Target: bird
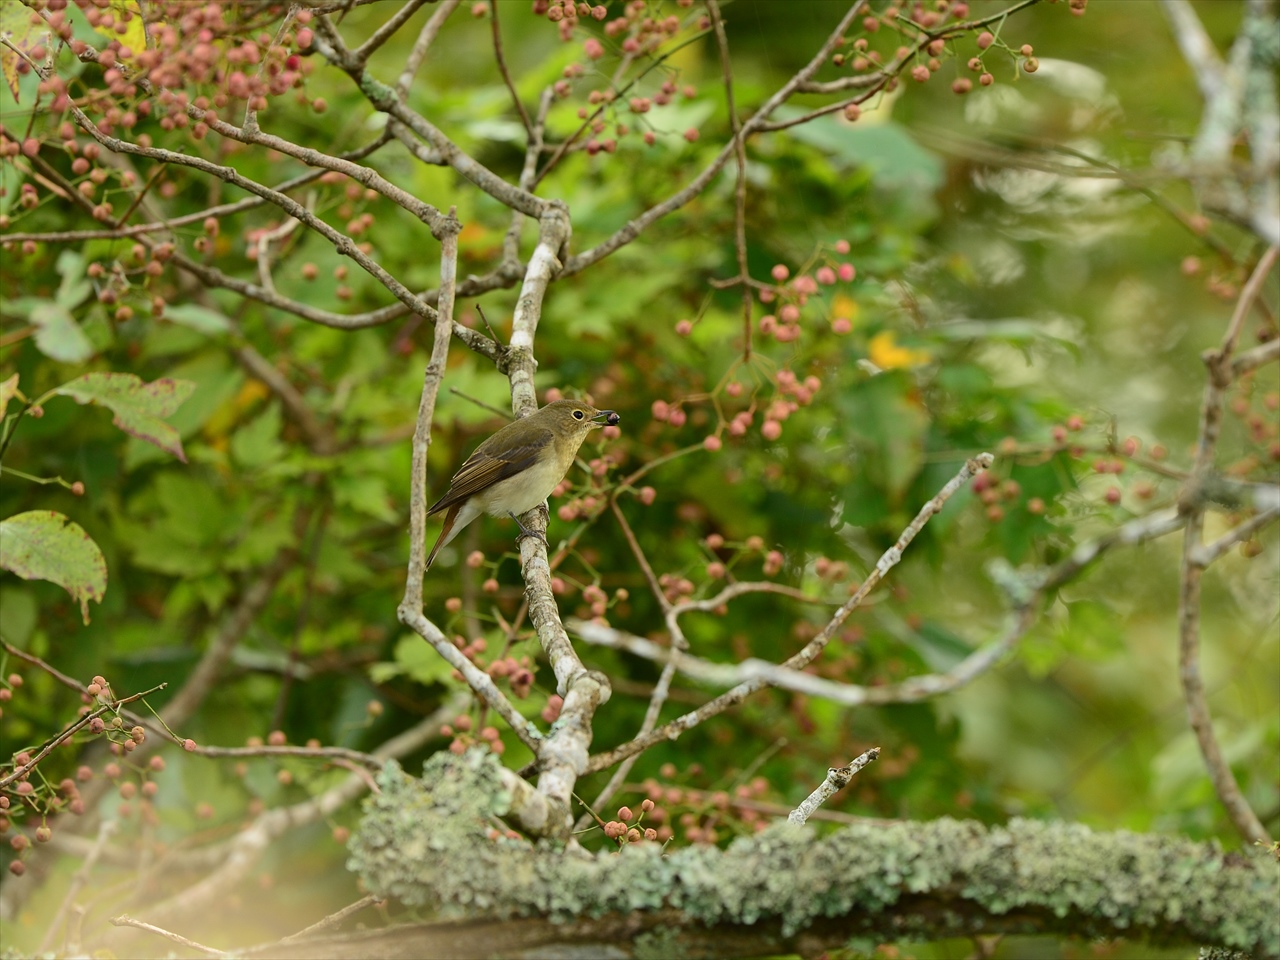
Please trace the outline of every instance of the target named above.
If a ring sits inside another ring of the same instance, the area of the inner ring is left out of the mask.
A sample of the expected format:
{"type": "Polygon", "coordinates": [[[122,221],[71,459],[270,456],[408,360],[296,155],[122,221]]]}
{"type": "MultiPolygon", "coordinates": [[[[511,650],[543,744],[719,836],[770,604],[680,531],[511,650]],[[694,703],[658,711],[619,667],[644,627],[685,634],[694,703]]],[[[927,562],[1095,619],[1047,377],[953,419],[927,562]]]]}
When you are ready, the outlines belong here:
{"type": "Polygon", "coordinates": [[[479,445],[452,478],[448,491],[426,511],[429,517],[444,511],[443,527],[424,567],[429,569],[439,550],[481,513],[514,518],[523,535],[532,535],[519,521],[519,516],[546,500],[567,473],[587,435],[596,428],[617,425],[622,417],[614,410],[601,410],[579,400],[564,399],[551,402],[534,412],[503,427],[479,445]]]}

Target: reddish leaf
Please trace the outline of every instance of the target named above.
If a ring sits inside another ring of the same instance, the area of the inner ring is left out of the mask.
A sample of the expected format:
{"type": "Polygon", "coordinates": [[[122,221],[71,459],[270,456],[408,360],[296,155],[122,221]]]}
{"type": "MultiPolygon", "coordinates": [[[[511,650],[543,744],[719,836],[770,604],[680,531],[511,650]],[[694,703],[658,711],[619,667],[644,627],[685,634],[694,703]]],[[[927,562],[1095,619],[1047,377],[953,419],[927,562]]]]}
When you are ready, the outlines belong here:
{"type": "Polygon", "coordinates": [[[146,383],[131,373],[90,373],[69,382],[56,389],[55,393],[73,398],[82,403],[96,403],[107,407],[114,412],[113,424],[131,435],[155,445],[186,462],[186,458],[177,430],[163,420],[174,412],[194,391],[196,384],[190,381],[165,378],[146,383]]]}

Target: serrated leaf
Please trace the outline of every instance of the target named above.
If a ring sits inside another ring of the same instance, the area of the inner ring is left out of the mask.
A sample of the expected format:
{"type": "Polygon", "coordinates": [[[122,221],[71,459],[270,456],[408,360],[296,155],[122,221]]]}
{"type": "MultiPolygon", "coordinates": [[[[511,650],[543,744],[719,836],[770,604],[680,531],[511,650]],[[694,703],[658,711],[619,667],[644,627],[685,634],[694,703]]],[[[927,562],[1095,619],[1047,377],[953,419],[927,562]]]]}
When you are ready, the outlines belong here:
{"type": "Polygon", "coordinates": [[[15,372],[12,376],[5,380],[0,382],[0,419],[3,419],[7,410],[7,404],[18,394],[19,374],[15,372]]]}
{"type": "Polygon", "coordinates": [[[38,350],[50,358],[64,363],[83,363],[92,357],[95,351],[92,343],[66,307],[56,302],[44,302],[32,307],[29,318],[35,327],[34,341],[38,350]]]}
{"type": "Polygon", "coordinates": [[[165,378],[146,383],[132,373],[89,373],[54,390],[59,395],[72,397],[82,404],[93,403],[108,407],[114,414],[113,423],[127,433],[171,453],[185,464],[186,458],[177,429],[164,421],[190,396],[196,385],[190,381],[165,378]]]}
{"type": "Polygon", "coordinates": [[[230,451],[232,456],[241,466],[252,469],[261,467],[277,461],[287,453],[287,447],[279,438],[283,422],[280,405],[272,402],[262,414],[233,434],[230,441],[230,451]]]}
{"type": "Polygon", "coordinates": [[[185,304],[174,306],[166,306],[164,314],[165,318],[180,325],[210,336],[220,335],[231,331],[232,323],[227,317],[216,311],[194,304],[185,304]]]}
{"type": "Polygon", "coordinates": [[[358,476],[338,475],[331,478],[335,502],[340,505],[350,507],[357,511],[388,523],[395,523],[400,518],[393,506],[385,478],[368,474],[358,476]]]}
{"type": "Polygon", "coordinates": [[[61,513],[41,510],[19,514],[0,522],[0,568],[7,569],[25,579],[43,579],[62,586],[79,602],[85,624],[90,622],[88,603],[90,599],[101,602],[107,585],[107,570],[105,558],[97,545],[80,526],[61,513]]]}

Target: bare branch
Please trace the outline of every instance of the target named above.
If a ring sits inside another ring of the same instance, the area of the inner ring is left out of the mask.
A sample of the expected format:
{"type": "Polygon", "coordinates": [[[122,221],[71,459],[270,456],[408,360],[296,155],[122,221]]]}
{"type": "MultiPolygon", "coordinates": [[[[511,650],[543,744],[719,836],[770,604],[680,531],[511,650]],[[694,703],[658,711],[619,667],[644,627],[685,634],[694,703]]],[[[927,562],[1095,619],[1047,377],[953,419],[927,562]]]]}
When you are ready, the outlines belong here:
{"type": "Polygon", "coordinates": [[[140,929],[160,936],[193,950],[217,957],[225,957],[230,955],[225,951],[210,947],[157,926],[137,920],[123,914],[117,917],[110,918],[109,922],[114,926],[122,926],[140,929]]]}
{"type": "Polygon", "coordinates": [[[420,32],[410,53],[397,83],[396,92],[401,99],[406,98],[415,75],[444,22],[460,5],[461,0],[441,0],[420,32]]]}
{"type": "Polygon", "coordinates": [[[1259,345],[1238,355],[1232,361],[1231,374],[1232,380],[1237,379],[1242,375],[1266,364],[1280,359],[1280,339],[1275,339],[1259,345]]]}
{"type": "Polygon", "coordinates": [[[356,61],[363,65],[374,52],[388,41],[417,11],[427,0],[402,0],[401,5],[390,18],[377,29],[352,55],[356,61]]]}
{"type": "Polygon", "coordinates": [[[741,133],[741,123],[737,115],[733,90],[733,77],[726,32],[717,0],[707,0],[707,8],[715,34],[725,89],[726,107],[731,122],[736,170],[735,189],[735,248],[741,292],[743,316],[743,362],[749,362],[752,348],[752,316],[753,302],[747,256],[746,231],[746,160],[745,143],[741,133]]]}
{"type": "Polygon", "coordinates": [[[877,758],[881,752],[879,747],[873,747],[842,768],[830,768],[822,784],[788,815],[788,823],[799,826],[803,825],[824,802],[846,786],[859,771],[877,758]]]}
{"type": "Polygon", "coordinates": [[[508,70],[503,52],[498,12],[499,6],[498,0],[489,0],[492,40],[496,64],[507,88],[526,132],[528,143],[533,144],[537,138],[534,126],[520,97],[508,70]]]}
{"type": "Polygon", "coordinates": [[[1280,508],[1273,508],[1257,514],[1248,520],[1238,525],[1216,540],[1202,546],[1194,552],[1191,558],[1192,563],[1202,568],[1210,565],[1238,543],[1245,541],[1280,517],[1280,508]]]}
{"type": "MultiPolygon", "coordinates": [[[[54,935],[62,927],[64,918],[70,913],[80,893],[88,882],[111,837],[119,827],[119,820],[107,819],[100,823],[97,836],[85,856],[82,863],[73,876],[57,912],[47,925],[46,932],[36,953],[43,954],[51,946],[54,935]]],[[[63,955],[69,955],[70,951],[63,949],[63,955]]]]}
{"type": "MultiPolygon", "coordinates": [[[[1241,792],[1214,732],[1199,666],[1201,581],[1206,548],[1202,545],[1204,506],[1198,494],[1208,481],[1221,424],[1224,391],[1230,384],[1232,354],[1246,315],[1261,292],[1262,283],[1280,255],[1280,248],[1273,246],[1262,256],[1241,292],[1219,349],[1204,354],[1207,372],[1200,417],[1198,440],[1192,475],[1182,493],[1180,507],[1187,521],[1183,545],[1178,615],[1179,639],[1179,670],[1190,723],[1215,790],[1237,831],[1248,841],[1271,842],[1266,830],[1241,792]]],[[[1211,555],[1216,545],[1207,548],[1211,555]]]]}
{"type": "Polygon", "coordinates": [[[542,217],[549,203],[524,190],[510,184],[466,153],[441,131],[420,114],[408,107],[396,91],[369,75],[361,64],[355,61],[332,23],[326,15],[320,15],[313,21],[316,27],[315,48],[331,62],[348,73],[375,109],[402,123],[433,146],[458,173],[486,193],[508,206],[531,216],[542,217]]]}
{"type": "Polygon", "coordinates": [[[312,937],[336,926],[357,913],[369,907],[384,903],[384,899],[370,894],[327,916],[296,933],[281,939],[279,944],[286,944],[312,937]]]}
{"type": "MultiPolygon", "coordinates": [[[[989,454],[983,453],[972,459],[923,507],[889,550],[884,553],[860,588],[839,608],[825,627],[803,648],[786,661],[783,666],[797,671],[811,663],[823,650],[852,611],[857,608],[888,571],[900,561],[903,552],[932,516],[939,512],[950,497],[977,473],[988,468],[995,459],[989,454]]],[[[645,736],[636,738],[590,760],[587,772],[594,772],[612,765],[665,739],[675,739],[688,730],[744,700],[768,685],[766,681],[755,678],[742,683],[699,708],[662,726],[645,736]]]]}

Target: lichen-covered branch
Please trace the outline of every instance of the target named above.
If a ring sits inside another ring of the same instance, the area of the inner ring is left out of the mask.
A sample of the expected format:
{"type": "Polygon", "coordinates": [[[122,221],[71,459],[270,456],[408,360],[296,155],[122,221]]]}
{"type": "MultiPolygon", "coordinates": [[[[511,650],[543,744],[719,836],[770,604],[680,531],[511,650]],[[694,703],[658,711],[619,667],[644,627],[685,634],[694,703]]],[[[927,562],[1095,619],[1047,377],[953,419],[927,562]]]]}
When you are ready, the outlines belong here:
{"type": "Polygon", "coordinates": [[[1225,854],[1215,846],[1177,838],[1119,832],[1099,834],[1079,825],[1016,820],[1001,828],[951,820],[853,826],[823,836],[782,824],[720,850],[713,846],[686,847],[664,855],[659,844],[643,842],[593,856],[489,835],[487,816],[503,812],[505,801],[495,758],[476,750],[460,758],[438,754],[428,762],[424,780],[412,779],[390,764],[351,844],[351,864],[372,892],[439,910],[442,917],[475,916],[476,904],[487,904],[490,917],[535,916],[561,921],[608,914],[632,918],[634,934],[644,930],[643,918],[660,915],[677,929],[687,924],[747,925],[777,932],[793,946],[806,930],[845,938],[874,930],[895,940],[996,932],[1063,932],[1089,937],[1159,938],[1162,943],[1218,945],[1270,957],[1280,953],[1280,866],[1266,859],[1225,854]]]}

